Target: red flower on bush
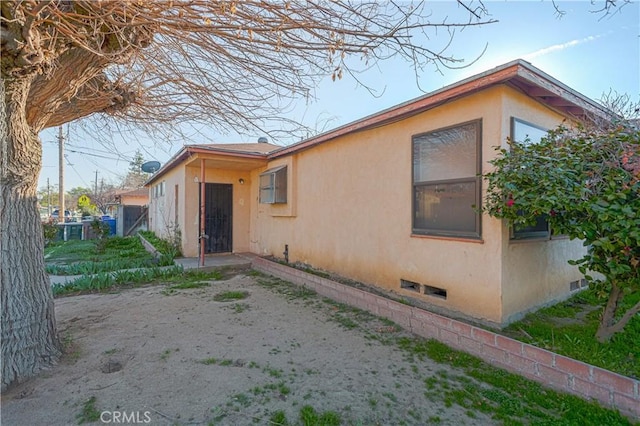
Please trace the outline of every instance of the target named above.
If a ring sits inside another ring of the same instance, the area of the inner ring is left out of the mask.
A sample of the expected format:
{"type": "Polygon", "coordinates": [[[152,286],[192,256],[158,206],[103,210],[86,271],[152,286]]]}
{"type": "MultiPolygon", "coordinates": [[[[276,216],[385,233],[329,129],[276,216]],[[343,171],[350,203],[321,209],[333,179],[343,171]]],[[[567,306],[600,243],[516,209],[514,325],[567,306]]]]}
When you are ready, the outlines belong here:
{"type": "Polygon", "coordinates": [[[509,199],[505,203],[507,207],[512,207],[515,203],[514,198],[513,200],[512,195],[509,195],[509,199]]]}

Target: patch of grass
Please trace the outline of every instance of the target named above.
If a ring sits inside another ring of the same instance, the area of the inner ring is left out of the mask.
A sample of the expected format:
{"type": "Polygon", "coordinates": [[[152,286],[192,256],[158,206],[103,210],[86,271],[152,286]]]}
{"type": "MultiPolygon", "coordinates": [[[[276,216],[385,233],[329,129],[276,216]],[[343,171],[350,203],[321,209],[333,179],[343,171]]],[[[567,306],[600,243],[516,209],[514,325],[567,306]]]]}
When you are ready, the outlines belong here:
{"type": "Polygon", "coordinates": [[[283,374],[283,372],[282,370],[269,367],[266,367],[262,370],[270,376],[276,378],[281,378],[283,374]]]}
{"type": "Polygon", "coordinates": [[[234,313],[242,313],[249,309],[250,305],[243,303],[237,303],[231,306],[231,308],[234,313]]]}
{"type": "Polygon", "coordinates": [[[303,426],[339,426],[341,423],[341,419],[338,413],[331,411],[327,411],[322,413],[318,413],[311,405],[306,405],[301,408],[300,413],[300,420],[303,426]]]}
{"type": "Polygon", "coordinates": [[[95,405],[96,403],[96,398],[97,397],[93,396],[83,403],[82,410],[76,417],[78,424],[89,423],[95,422],[100,420],[100,411],[97,410],[95,405]]]}
{"type": "Polygon", "coordinates": [[[290,424],[288,420],[284,411],[283,410],[280,410],[273,412],[269,419],[269,424],[275,426],[287,426],[290,424]]]}
{"type": "Polygon", "coordinates": [[[69,241],[49,247],[45,250],[46,267],[47,273],[57,275],[84,275],[115,271],[125,269],[161,266],[144,248],[137,237],[110,237],[100,243],[96,240],[76,241],[69,241]]]}
{"type": "Polygon", "coordinates": [[[284,296],[288,300],[294,300],[298,299],[307,300],[317,296],[317,293],[303,286],[295,285],[286,281],[274,277],[258,274],[256,280],[257,284],[262,286],[284,296]]]}
{"type": "Polygon", "coordinates": [[[232,396],[233,401],[244,407],[248,407],[251,403],[251,401],[250,397],[243,393],[239,393],[232,396]]]}
{"type": "Polygon", "coordinates": [[[142,235],[147,241],[153,245],[155,249],[159,251],[163,256],[172,260],[176,257],[180,257],[182,255],[179,248],[178,244],[162,238],[157,237],[155,233],[151,231],[138,231],[138,234],[142,235]]]}
{"type": "Polygon", "coordinates": [[[381,394],[391,401],[395,403],[399,402],[398,401],[396,395],[392,393],[388,392],[381,394]]]}
{"type": "Polygon", "coordinates": [[[198,361],[200,363],[206,365],[230,366],[236,367],[240,367],[244,366],[244,361],[240,360],[226,359],[219,359],[211,357],[213,358],[208,358],[198,361]]]}
{"type": "Polygon", "coordinates": [[[246,299],[249,295],[249,293],[245,291],[224,291],[226,292],[219,293],[213,296],[213,300],[220,302],[225,302],[246,299]]]}
{"type": "MultiPolygon", "coordinates": [[[[594,338],[605,301],[598,298],[595,291],[588,289],[563,302],[528,315],[522,320],[512,324],[502,332],[507,335],[518,340],[594,365],[607,369],[632,378],[640,379],[640,344],[640,316],[636,315],[629,322],[623,331],[614,335],[608,343],[600,343],[594,338]]],[[[623,300],[623,307],[631,307],[640,301],[640,292],[626,294],[623,300]]]]}
{"type": "Polygon", "coordinates": [[[370,407],[374,409],[377,407],[378,403],[378,401],[374,398],[369,398],[368,402],[370,407]]]}
{"type": "Polygon", "coordinates": [[[181,266],[176,266],[166,269],[156,268],[152,268],[129,271],[120,271],[112,273],[104,273],[88,276],[83,276],[65,284],[55,284],[52,289],[54,296],[83,293],[109,291],[121,287],[130,287],[155,282],[159,282],[167,278],[183,274],[184,272],[181,266]]]}
{"type": "Polygon", "coordinates": [[[400,338],[397,344],[405,351],[422,360],[426,358],[458,368],[465,375],[453,375],[441,370],[425,381],[425,396],[430,399],[442,400],[446,406],[458,405],[473,413],[480,411],[505,424],[520,424],[524,418],[531,424],[558,424],[556,419],[563,419],[561,424],[589,424],[630,425],[629,421],[618,413],[578,397],[553,391],[525,378],[494,367],[471,355],[450,348],[444,344],[434,340],[426,340],[415,338],[400,338]]]}
{"type": "Polygon", "coordinates": [[[171,349],[167,349],[160,355],[160,359],[163,361],[166,361],[170,356],[172,352],[172,350],[171,349]]]}
{"type": "Polygon", "coordinates": [[[290,389],[284,382],[279,382],[278,385],[277,390],[278,390],[280,394],[285,396],[290,394],[291,390],[290,389]]]}
{"type": "Polygon", "coordinates": [[[184,270],[182,274],[167,277],[165,280],[169,284],[162,292],[163,295],[172,295],[181,290],[200,288],[209,286],[211,281],[221,280],[222,273],[218,270],[207,272],[189,269],[190,270],[184,270]]]}

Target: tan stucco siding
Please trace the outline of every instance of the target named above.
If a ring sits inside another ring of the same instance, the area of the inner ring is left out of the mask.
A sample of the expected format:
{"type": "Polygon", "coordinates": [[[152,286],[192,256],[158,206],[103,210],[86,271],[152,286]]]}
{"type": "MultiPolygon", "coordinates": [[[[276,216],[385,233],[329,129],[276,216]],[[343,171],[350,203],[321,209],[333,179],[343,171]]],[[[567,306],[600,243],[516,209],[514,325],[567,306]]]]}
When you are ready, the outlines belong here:
{"type": "Polygon", "coordinates": [[[184,181],[184,170],[181,168],[176,168],[167,173],[162,179],[155,182],[150,188],[149,211],[149,228],[156,233],[156,235],[162,238],[168,238],[174,229],[175,221],[175,205],[174,188],[176,184],[182,185],[184,181]],[[154,187],[164,184],[164,193],[161,195],[154,194],[154,187]]]}
{"type": "Polygon", "coordinates": [[[500,280],[502,276],[501,251],[502,223],[483,216],[483,241],[461,241],[412,236],[412,136],[418,134],[477,119],[482,119],[483,161],[496,154],[492,147],[499,144],[502,133],[501,105],[503,89],[495,88],[451,103],[393,124],[348,135],[297,154],[296,165],[297,180],[295,217],[274,217],[274,206],[257,204],[253,228],[252,251],[261,254],[271,254],[281,258],[285,243],[289,246],[290,261],[299,261],[410,296],[416,296],[437,306],[491,322],[501,322],[500,280]],[[446,300],[399,289],[401,279],[447,290],[446,300]]]}
{"type": "Polygon", "coordinates": [[[149,195],[145,196],[139,195],[141,196],[133,195],[122,195],[121,198],[120,204],[122,205],[133,206],[143,206],[148,204],[149,202],[149,195]]]}
{"type": "MultiPolygon", "coordinates": [[[[232,229],[232,252],[245,252],[249,250],[249,230],[251,187],[251,174],[246,171],[237,170],[205,169],[205,183],[231,184],[233,197],[232,212],[233,216],[232,229]],[[244,183],[239,183],[242,178],[244,183]]],[[[183,235],[183,254],[187,257],[198,257],[199,217],[199,190],[200,172],[199,161],[194,161],[192,165],[182,169],[186,170],[184,182],[185,191],[184,212],[184,219],[180,222],[183,235]]]]}
{"type": "MultiPolygon", "coordinates": [[[[503,227],[503,269],[502,276],[503,288],[502,292],[503,302],[503,322],[507,323],[519,319],[525,312],[568,296],[570,283],[583,277],[576,267],[568,264],[567,260],[581,258],[585,251],[581,241],[571,241],[565,238],[555,238],[551,240],[525,241],[510,241],[509,230],[505,223],[503,227]]],[[[555,128],[564,121],[565,117],[524,95],[511,89],[506,89],[503,104],[503,142],[510,134],[510,118],[515,117],[541,127],[549,129],[555,128]]]]}

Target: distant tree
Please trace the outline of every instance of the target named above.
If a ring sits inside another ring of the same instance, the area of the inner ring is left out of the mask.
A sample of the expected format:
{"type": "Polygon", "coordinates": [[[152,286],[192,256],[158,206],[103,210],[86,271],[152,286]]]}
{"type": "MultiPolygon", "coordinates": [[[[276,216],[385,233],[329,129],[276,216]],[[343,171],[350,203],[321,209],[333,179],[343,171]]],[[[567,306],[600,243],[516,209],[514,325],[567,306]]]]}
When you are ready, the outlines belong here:
{"type": "Polygon", "coordinates": [[[108,212],[108,205],[115,202],[116,191],[116,187],[114,185],[101,181],[97,188],[97,192],[94,192],[91,200],[93,205],[98,209],[100,213],[105,214],[108,212]]]}
{"type": "Polygon", "coordinates": [[[140,150],[137,150],[134,156],[134,158],[129,164],[129,170],[127,174],[124,178],[121,184],[121,189],[134,189],[141,188],[150,176],[151,175],[142,171],[142,165],[145,163],[144,158],[140,150]]]}
{"type": "Polygon", "coordinates": [[[629,304],[627,296],[640,293],[640,121],[615,119],[611,122],[601,122],[596,125],[574,129],[562,127],[550,132],[540,143],[529,144],[510,141],[508,149],[501,149],[499,158],[491,162],[496,169],[485,175],[488,185],[484,208],[490,215],[506,219],[515,224],[533,224],[541,214],[547,215],[551,228],[556,232],[583,241],[588,250],[584,257],[570,262],[578,265],[590,283],[607,301],[596,336],[600,342],[605,342],[618,332],[640,311],[640,301],[629,304]]]}
{"type": "Polygon", "coordinates": [[[83,187],[75,187],[70,189],[67,193],[69,197],[69,201],[64,203],[69,207],[82,208],[78,203],[79,198],[84,195],[90,198],[92,192],[89,188],[83,187]]]}

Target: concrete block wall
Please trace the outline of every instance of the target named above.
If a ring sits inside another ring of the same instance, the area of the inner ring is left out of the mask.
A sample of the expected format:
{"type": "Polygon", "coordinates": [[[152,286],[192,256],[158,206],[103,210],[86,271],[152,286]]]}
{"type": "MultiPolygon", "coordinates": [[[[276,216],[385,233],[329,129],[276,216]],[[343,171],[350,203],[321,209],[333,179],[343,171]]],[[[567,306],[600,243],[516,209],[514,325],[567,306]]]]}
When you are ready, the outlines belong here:
{"type": "Polygon", "coordinates": [[[640,381],[611,372],[474,326],[411,306],[406,305],[374,294],[277,263],[257,257],[252,259],[252,267],[259,271],[311,289],[323,296],[361,309],[391,320],[415,334],[425,338],[433,338],[454,348],[471,354],[493,365],[523,376],[557,390],[600,402],[604,406],[618,409],[620,413],[633,419],[640,419],[640,381]]]}

